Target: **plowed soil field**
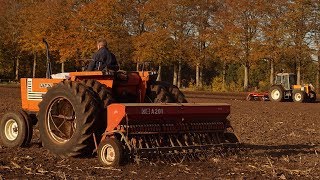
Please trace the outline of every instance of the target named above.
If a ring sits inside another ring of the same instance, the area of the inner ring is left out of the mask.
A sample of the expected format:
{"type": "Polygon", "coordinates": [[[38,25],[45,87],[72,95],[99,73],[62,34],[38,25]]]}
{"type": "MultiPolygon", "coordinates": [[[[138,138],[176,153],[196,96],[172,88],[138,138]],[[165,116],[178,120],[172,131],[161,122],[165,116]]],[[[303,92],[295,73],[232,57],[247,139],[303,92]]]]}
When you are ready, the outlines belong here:
{"type": "MultiPolygon", "coordinates": [[[[169,163],[132,163],[116,168],[106,168],[101,166],[96,158],[76,158],[62,159],[53,155],[41,146],[38,137],[34,136],[30,147],[9,149],[0,145],[0,179],[123,179],[320,179],[320,103],[304,104],[285,102],[280,103],[257,101],[245,101],[245,93],[223,93],[215,94],[200,92],[184,92],[189,102],[221,102],[231,104],[231,113],[229,117],[237,135],[245,148],[236,153],[218,153],[215,157],[205,160],[193,162],[169,163]]],[[[8,111],[18,110],[21,108],[19,87],[0,87],[0,118],[8,111]]]]}

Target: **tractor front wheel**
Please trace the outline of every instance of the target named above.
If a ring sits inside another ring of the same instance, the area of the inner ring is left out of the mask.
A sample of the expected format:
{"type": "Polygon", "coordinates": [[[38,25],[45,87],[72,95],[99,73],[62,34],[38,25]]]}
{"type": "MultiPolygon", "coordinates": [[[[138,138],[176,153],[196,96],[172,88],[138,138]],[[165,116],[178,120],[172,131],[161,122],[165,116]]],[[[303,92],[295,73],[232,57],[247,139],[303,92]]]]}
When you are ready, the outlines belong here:
{"type": "Polygon", "coordinates": [[[292,98],[294,102],[298,102],[300,103],[305,102],[306,98],[306,93],[304,91],[298,90],[294,90],[293,92],[293,96],[292,98]]]}
{"type": "Polygon", "coordinates": [[[23,111],[19,111],[21,112],[12,112],[5,114],[1,120],[0,125],[0,137],[1,143],[5,146],[10,148],[15,147],[24,147],[28,146],[30,142],[32,137],[33,129],[31,121],[27,114],[23,111]]]}

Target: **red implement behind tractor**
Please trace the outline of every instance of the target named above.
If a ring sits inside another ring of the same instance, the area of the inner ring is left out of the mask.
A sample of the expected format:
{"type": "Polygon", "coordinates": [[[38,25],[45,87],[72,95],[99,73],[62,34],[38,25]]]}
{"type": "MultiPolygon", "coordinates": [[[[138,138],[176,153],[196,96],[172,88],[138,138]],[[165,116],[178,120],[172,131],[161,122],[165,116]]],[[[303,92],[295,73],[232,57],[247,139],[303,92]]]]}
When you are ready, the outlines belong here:
{"type": "Polygon", "coordinates": [[[230,104],[202,104],[188,103],[183,94],[177,87],[164,82],[158,82],[154,80],[155,75],[153,71],[142,70],[137,72],[111,71],[75,72],[52,75],[49,67],[47,78],[21,78],[21,87],[22,111],[5,114],[0,123],[0,139],[2,144],[7,147],[28,146],[32,137],[33,126],[39,127],[41,143],[49,151],[62,157],[85,155],[97,150],[99,159],[102,164],[110,166],[119,165],[124,159],[157,154],[167,154],[194,153],[220,146],[237,144],[238,140],[227,118],[230,112],[230,104]]]}
{"type": "Polygon", "coordinates": [[[268,92],[261,93],[255,92],[251,92],[247,95],[246,100],[249,101],[268,101],[269,99],[269,97],[268,92]]]}

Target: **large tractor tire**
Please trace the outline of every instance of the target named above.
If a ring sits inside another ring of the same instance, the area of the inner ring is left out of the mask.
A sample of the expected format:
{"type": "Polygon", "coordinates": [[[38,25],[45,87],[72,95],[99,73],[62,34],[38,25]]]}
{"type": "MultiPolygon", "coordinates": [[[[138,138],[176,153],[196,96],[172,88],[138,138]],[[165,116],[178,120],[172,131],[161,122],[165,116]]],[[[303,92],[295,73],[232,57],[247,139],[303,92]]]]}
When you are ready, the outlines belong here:
{"type": "Polygon", "coordinates": [[[178,87],[174,85],[170,85],[168,88],[168,92],[172,94],[172,95],[175,100],[175,102],[182,103],[187,103],[187,101],[184,94],[182,93],[178,87]]]}
{"type": "Polygon", "coordinates": [[[93,79],[85,79],[87,80],[83,80],[82,83],[98,94],[100,99],[103,103],[105,108],[110,104],[114,102],[114,100],[112,94],[112,89],[107,87],[99,82],[93,79]]]}
{"type": "Polygon", "coordinates": [[[172,94],[169,93],[166,89],[166,88],[160,85],[158,85],[156,91],[155,90],[156,96],[153,101],[155,103],[174,103],[175,101],[172,95],[172,94]]]}
{"type": "Polygon", "coordinates": [[[298,102],[301,103],[306,102],[307,98],[307,96],[306,92],[299,90],[293,90],[292,97],[292,98],[294,102],[298,102]]]}
{"type": "Polygon", "coordinates": [[[93,133],[97,128],[98,115],[101,110],[101,103],[97,101],[97,99],[92,91],[84,85],[78,82],[70,81],[63,81],[48,90],[43,99],[39,105],[40,110],[38,115],[40,136],[43,146],[53,153],[62,157],[76,156],[80,155],[91,154],[94,148],[93,133]]]}
{"type": "Polygon", "coordinates": [[[99,118],[99,121],[97,121],[97,126],[100,127],[96,129],[95,132],[96,138],[98,142],[100,141],[102,136],[101,136],[104,132],[107,126],[107,119],[106,121],[107,116],[107,112],[106,110],[107,106],[115,102],[115,101],[112,94],[112,89],[108,87],[96,80],[90,79],[86,80],[83,80],[82,83],[88,87],[88,88],[94,92],[99,96],[99,100],[103,105],[104,108],[101,108],[101,110],[98,114],[99,118]]]}
{"type": "Polygon", "coordinates": [[[187,103],[187,101],[184,95],[179,89],[178,87],[169,83],[159,81],[154,84],[156,85],[152,85],[151,94],[150,96],[151,102],[155,102],[180,103],[187,103]]]}
{"type": "Polygon", "coordinates": [[[312,103],[316,102],[316,93],[314,91],[310,91],[309,95],[309,99],[310,103],[312,103]]]}
{"type": "Polygon", "coordinates": [[[280,102],[282,102],[284,99],[284,91],[283,87],[279,86],[272,86],[269,91],[269,97],[271,101],[280,102]]]}
{"type": "Polygon", "coordinates": [[[21,112],[10,112],[4,115],[0,123],[0,138],[1,144],[5,146],[10,148],[15,147],[25,147],[29,145],[32,138],[33,130],[31,119],[28,116],[24,111],[19,111],[21,112]]]}

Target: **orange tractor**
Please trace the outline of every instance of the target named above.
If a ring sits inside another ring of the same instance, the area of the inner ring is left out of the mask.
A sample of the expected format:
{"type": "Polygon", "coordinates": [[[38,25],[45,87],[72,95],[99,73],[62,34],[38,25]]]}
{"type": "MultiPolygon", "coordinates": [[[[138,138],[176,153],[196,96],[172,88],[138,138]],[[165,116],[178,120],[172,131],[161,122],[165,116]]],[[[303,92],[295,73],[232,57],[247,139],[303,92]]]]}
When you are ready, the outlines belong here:
{"type": "Polygon", "coordinates": [[[39,128],[41,144],[51,152],[62,157],[87,155],[97,151],[99,161],[104,165],[111,166],[119,165],[126,159],[161,154],[196,153],[219,146],[232,145],[238,144],[238,140],[234,133],[227,117],[230,112],[230,105],[221,103],[213,103],[209,104],[201,103],[187,103],[184,95],[177,87],[164,82],[156,82],[152,71],[143,70],[135,72],[111,71],[74,72],[69,73],[51,74],[49,62],[47,78],[21,78],[21,87],[22,111],[5,114],[0,123],[0,139],[2,144],[7,147],[19,147],[28,146],[32,138],[33,126],[39,128]]]}

